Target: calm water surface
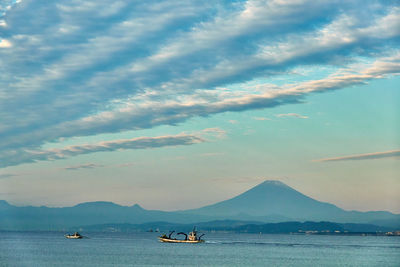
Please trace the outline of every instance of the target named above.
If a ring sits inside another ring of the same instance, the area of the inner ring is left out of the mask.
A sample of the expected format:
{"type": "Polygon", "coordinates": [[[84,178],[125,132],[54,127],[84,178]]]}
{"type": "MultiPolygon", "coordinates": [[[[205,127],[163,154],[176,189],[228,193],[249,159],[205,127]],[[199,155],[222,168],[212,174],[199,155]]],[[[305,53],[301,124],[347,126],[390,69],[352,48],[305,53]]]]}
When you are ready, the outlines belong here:
{"type": "Polygon", "coordinates": [[[400,237],[358,236],[339,236],[244,234],[208,234],[204,237],[208,242],[201,244],[173,244],[161,243],[156,240],[158,233],[93,233],[87,234],[90,238],[78,240],[70,240],[63,237],[64,233],[50,232],[0,232],[0,266],[137,266],[176,266],[189,265],[212,266],[356,266],[400,266],[400,237]]]}

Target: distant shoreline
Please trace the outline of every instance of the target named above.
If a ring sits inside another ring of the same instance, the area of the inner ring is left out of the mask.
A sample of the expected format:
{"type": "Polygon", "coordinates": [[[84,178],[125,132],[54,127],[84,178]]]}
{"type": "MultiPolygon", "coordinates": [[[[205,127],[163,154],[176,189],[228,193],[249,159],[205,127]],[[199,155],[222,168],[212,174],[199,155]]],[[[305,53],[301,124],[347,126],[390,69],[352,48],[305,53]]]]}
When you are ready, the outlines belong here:
{"type": "Polygon", "coordinates": [[[275,223],[252,222],[231,220],[215,220],[217,221],[200,222],[196,223],[184,224],[165,222],[153,222],[141,224],[119,223],[115,223],[88,225],[83,225],[71,227],[50,227],[47,229],[36,229],[32,228],[20,229],[0,229],[0,231],[27,232],[73,232],[77,231],[82,232],[101,232],[105,233],[110,232],[126,233],[143,232],[164,233],[172,231],[190,231],[195,224],[200,231],[210,233],[237,233],[260,234],[281,234],[304,235],[325,235],[348,236],[400,236],[400,230],[395,228],[385,227],[369,224],[342,223],[326,222],[315,222],[311,221],[303,222],[294,221],[275,223]]]}
{"type": "MultiPolygon", "coordinates": [[[[301,232],[285,232],[265,233],[259,232],[261,233],[249,232],[240,232],[217,230],[219,231],[213,230],[202,230],[202,232],[209,234],[239,234],[262,235],[302,235],[307,236],[305,235],[336,236],[377,236],[396,237],[400,237],[400,232],[391,234],[386,232],[349,232],[347,233],[343,232],[339,233],[331,232],[309,233],[301,232]]],[[[57,230],[4,230],[0,229],[0,233],[58,233],[63,234],[69,231],[57,230]]],[[[124,234],[145,233],[149,233],[151,232],[140,230],[136,230],[132,231],[125,231],[127,232],[119,231],[83,231],[89,233],[117,233],[124,234]]],[[[155,231],[151,233],[156,233],[155,231]]]]}

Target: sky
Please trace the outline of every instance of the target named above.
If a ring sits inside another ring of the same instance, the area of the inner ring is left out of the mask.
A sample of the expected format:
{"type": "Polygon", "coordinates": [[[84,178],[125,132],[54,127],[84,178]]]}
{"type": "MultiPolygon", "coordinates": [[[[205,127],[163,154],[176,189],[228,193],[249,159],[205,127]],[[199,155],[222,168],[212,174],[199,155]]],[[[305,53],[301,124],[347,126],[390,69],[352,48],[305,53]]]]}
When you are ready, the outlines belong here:
{"type": "Polygon", "coordinates": [[[385,210],[400,214],[400,5],[398,1],[325,1],[289,0],[253,1],[150,1],[60,0],[54,1],[0,0],[0,198],[18,206],[26,205],[60,207],[90,201],[110,201],[123,205],[139,204],[146,209],[175,210],[200,207],[235,196],[266,180],[279,180],[314,199],[332,203],[347,210],[385,210]]]}

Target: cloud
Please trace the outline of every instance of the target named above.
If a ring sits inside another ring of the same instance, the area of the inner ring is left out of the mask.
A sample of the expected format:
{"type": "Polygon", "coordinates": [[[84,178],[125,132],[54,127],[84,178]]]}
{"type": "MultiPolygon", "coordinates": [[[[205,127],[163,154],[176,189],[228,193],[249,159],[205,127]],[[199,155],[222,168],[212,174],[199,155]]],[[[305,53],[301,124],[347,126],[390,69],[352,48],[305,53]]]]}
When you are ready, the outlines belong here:
{"type": "Polygon", "coordinates": [[[117,167],[129,167],[133,166],[137,164],[136,162],[130,162],[126,163],[123,163],[115,165],[117,167]]]}
{"type": "Polygon", "coordinates": [[[208,137],[212,137],[221,139],[226,137],[227,133],[225,130],[215,127],[213,128],[208,128],[204,129],[198,133],[198,135],[203,136],[207,138],[208,137]]]}
{"type": "Polygon", "coordinates": [[[294,113],[288,113],[286,114],[277,114],[276,117],[292,117],[304,119],[308,119],[308,116],[306,116],[294,113]]]}
{"type": "Polygon", "coordinates": [[[391,150],[393,151],[377,152],[371,153],[361,154],[346,156],[330,158],[319,159],[317,160],[312,160],[315,162],[325,162],[338,161],[359,160],[370,160],[388,158],[396,157],[400,157],[400,150],[391,150]]]}
{"type": "Polygon", "coordinates": [[[96,164],[92,163],[89,163],[85,164],[77,165],[73,166],[69,166],[62,169],[69,170],[87,169],[91,169],[101,167],[103,167],[103,165],[96,164]]]}
{"type": "Polygon", "coordinates": [[[39,156],[30,152],[40,151],[43,145],[64,138],[121,132],[128,130],[150,129],[160,125],[176,125],[196,116],[205,117],[229,111],[233,112],[274,107],[287,104],[302,103],[308,94],[338,89],[399,73],[398,49],[400,33],[400,9],[396,2],[376,1],[372,2],[358,1],[217,1],[210,3],[194,1],[147,1],[143,3],[116,1],[112,4],[105,0],[70,1],[64,0],[48,2],[28,1],[5,1],[0,4],[0,74],[0,151],[1,167],[36,160],[39,156]],[[323,79],[296,84],[276,85],[259,83],[242,91],[237,89],[247,82],[261,80],[307,65],[334,65],[341,70],[323,79]],[[360,57],[376,63],[366,67],[352,66],[360,57]]]}
{"type": "MultiPolygon", "coordinates": [[[[23,133],[8,139],[4,137],[0,147],[3,151],[2,164],[6,166],[18,164],[26,161],[26,157],[34,154],[28,145],[38,145],[45,140],[54,140],[61,137],[68,137],[90,135],[108,132],[116,132],[134,129],[144,129],[166,124],[173,125],[183,122],[195,116],[207,116],[228,111],[237,112],[253,109],[270,108],[282,105],[297,103],[301,103],[307,94],[335,90],[358,84],[362,84],[369,80],[383,78],[387,75],[400,72],[400,53],[395,56],[378,59],[374,62],[362,67],[358,71],[351,65],[351,69],[341,69],[326,78],[294,84],[284,85],[275,90],[271,91],[268,84],[262,93],[252,94],[230,94],[224,91],[221,96],[215,95],[214,101],[207,101],[203,100],[183,102],[173,101],[162,103],[157,102],[129,103],[124,108],[103,112],[74,121],[70,121],[45,129],[33,130],[28,133],[23,133]],[[28,147],[21,151],[14,149],[16,147],[28,147]]],[[[203,130],[201,134],[214,133],[223,138],[224,130],[216,129],[203,130]]],[[[263,89],[263,85],[258,85],[258,90],[263,89]]],[[[83,149],[89,153],[97,152],[83,149]]],[[[58,153],[49,153],[55,157],[58,153]]]]}
{"type": "Polygon", "coordinates": [[[12,46],[12,43],[9,41],[5,39],[1,39],[3,40],[0,40],[0,48],[8,48],[12,46]]]}
{"type": "Polygon", "coordinates": [[[113,111],[102,112],[76,121],[66,123],[50,130],[55,133],[63,132],[63,136],[86,135],[106,132],[108,128],[112,131],[118,131],[130,129],[144,129],[166,124],[173,125],[196,116],[204,116],[231,111],[232,112],[237,112],[254,109],[269,108],[288,104],[301,103],[304,97],[311,93],[321,92],[335,90],[366,82],[372,79],[378,79],[386,77],[386,75],[394,73],[400,73],[400,53],[394,56],[389,58],[382,58],[358,70],[342,69],[326,78],[295,84],[284,85],[275,90],[271,91],[267,85],[264,91],[262,84],[257,87],[263,91],[252,94],[246,93],[242,94],[222,92],[222,95],[215,95],[213,101],[209,100],[201,100],[195,101],[182,99],[181,101],[176,100],[163,103],[156,102],[132,103],[128,103],[124,108],[120,108],[113,111]]]}
{"type": "Polygon", "coordinates": [[[270,118],[264,117],[253,117],[254,120],[263,121],[272,120],[270,118]]]}
{"type": "MultiPolygon", "coordinates": [[[[4,167],[9,166],[46,160],[56,160],[86,154],[98,152],[107,152],[119,150],[146,149],[164,147],[175,146],[190,145],[205,142],[205,140],[199,136],[187,134],[179,134],[175,135],[154,137],[144,137],[107,141],[91,144],[74,145],[61,148],[53,148],[45,150],[26,150],[17,154],[0,156],[0,166],[4,167]]],[[[96,166],[92,164],[75,166],[64,168],[66,169],[91,168],[96,166]]],[[[217,129],[207,129],[207,132],[221,134],[215,130],[217,129]]]]}

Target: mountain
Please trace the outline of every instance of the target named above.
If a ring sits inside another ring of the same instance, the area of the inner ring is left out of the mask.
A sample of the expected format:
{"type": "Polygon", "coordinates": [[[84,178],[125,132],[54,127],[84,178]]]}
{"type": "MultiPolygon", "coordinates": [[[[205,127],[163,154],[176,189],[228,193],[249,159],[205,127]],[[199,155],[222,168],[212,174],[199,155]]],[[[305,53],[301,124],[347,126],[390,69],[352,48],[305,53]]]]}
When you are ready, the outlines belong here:
{"type": "Polygon", "coordinates": [[[309,197],[278,181],[266,181],[233,198],[197,209],[171,212],[144,209],[138,205],[128,206],[123,206],[110,202],[103,201],[82,203],[72,207],[57,208],[41,207],[18,207],[11,205],[5,201],[0,201],[0,229],[7,230],[60,230],[77,226],[107,224],[140,224],[159,221],[188,224],[218,220],[234,220],[260,222],[266,223],[292,221],[328,221],[338,223],[370,223],[383,226],[394,227],[400,227],[400,216],[389,212],[382,211],[368,212],[346,211],[332,204],[318,201],[309,197]]]}
{"type": "MultiPolygon", "coordinates": [[[[322,221],[341,222],[368,223],[372,221],[377,222],[380,220],[396,220],[400,223],[400,215],[396,215],[389,212],[382,211],[370,212],[346,211],[332,204],[318,201],[307,196],[299,192],[279,181],[268,180],[233,198],[197,209],[187,210],[183,213],[203,215],[207,216],[216,215],[223,217],[239,217],[245,220],[269,221],[264,218],[282,217],[287,221],[322,221]]],[[[284,219],[279,220],[284,222],[284,219]]]]}

